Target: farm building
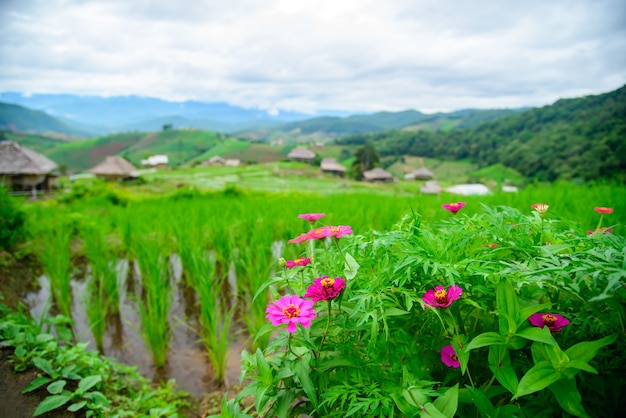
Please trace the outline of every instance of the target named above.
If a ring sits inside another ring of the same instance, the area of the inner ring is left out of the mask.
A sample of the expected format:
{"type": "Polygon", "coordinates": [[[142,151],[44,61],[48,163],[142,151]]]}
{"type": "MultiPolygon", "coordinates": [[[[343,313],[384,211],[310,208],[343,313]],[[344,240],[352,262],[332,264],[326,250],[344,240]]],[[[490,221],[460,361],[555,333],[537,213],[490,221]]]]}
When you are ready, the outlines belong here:
{"type": "Polygon", "coordinates": [[[405,179],[408,180],[430,180],[433,178],[433,174],[429,169],[425,167],[422,167],[412,172],[405,175],[405,179]]]}
{"type": "Polygon", "coordinates": [[[111,180],[132,178],[137,177],[133,174],[136,169],[132,164],[123,158],[118,156],[107,156],[104,161],[91,169],[89,171],[97,176],[97,177],[111,180]]]}
{"type": "Polygon", "coordinates": [[[460,195],[486,195],[490,193],[489,189],[485,185],[481,184],[459,184],[461,185],[456,185],[446,189],[446,193],[447,192],[460,195]]]}
{"type": "Polygon", "coordinates": [[[51,190],[57,181],[58,175],[51,172],[58,167],[57,164],[46,157],[30,149],[24,147],[12,141],[0,141],[0,181],[4,181],[10,189],[21,191],[31,191],[34,198],[37,190],[51,190]]]}
{"type": "Polygon", "coordinates": [[[335,158],[325,158],[321,160],[320,168],[323,172],[332,174],[340,177],[344,177],[346,172],[346,167],[338,163],[335,158]]]}
{"type": "Polygon", "coordinates": [[[208,159],[210,160],[205,161],[200,165],[203,166],[227,166],[238,167],[241,163],[242,162],[238,159],[226,159],[222,157],[218,156],[214,156],[210,158],[208,159]]]}
{"type": "Polygon", "coordinates": [[[436,181],[426,181],[420,188],[420,192],[426,194],[436,194],[441,193],[442,189],[436,181]]]}
{"type": "Polygon", "coordinates": [[[379,167],[377,167],[371,170],[363,172],[363,180],[370,182],[393,182],[394,178],[392,174],[379,167]]]}
{"type": "Polygon", "coordinates": [[[315,159],[315,153],[309,149],[301,147],[297,147],[292,150],[287,156],[289,158],[293,161],[303,162],[310,163],[315,159]]]}
{"type": "Polygon", "coordinates": [[[141,161],[142,166],[146,167],[159,168],[166,168],[169,162],[167,155],[153,155],[144,160],[141,161]]]}

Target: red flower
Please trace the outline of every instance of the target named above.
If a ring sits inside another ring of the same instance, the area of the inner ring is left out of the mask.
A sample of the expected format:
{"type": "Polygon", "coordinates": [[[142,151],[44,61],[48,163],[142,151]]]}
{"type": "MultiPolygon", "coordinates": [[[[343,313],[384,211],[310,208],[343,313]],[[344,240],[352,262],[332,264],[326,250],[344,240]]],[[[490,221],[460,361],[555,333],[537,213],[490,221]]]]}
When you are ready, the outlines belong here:
{"type": "Polygon", "coordinates": [[[325,276],[320,278],[315,279],[313,284],[309,286],[303,298],[312,298],[314,302],[325,300],[331,300],[337,297],[346,286],[345,281],[341,278],[338,277],[334,279],[325,276]]]}
{"type": "Polygon", "coordinates": [[[546,326],[549,328],[552,333],[560,331],[564,327],[570,323],[570,321],[564,317],[558,314],[554,314],[548,313],[544,314],[540,313],[532,314],[528,319],[531,324],[536,327],[542,328],[546,326]]]}
{"type": "Polygon", "coordinates": [[[444,364],[449,367],[458,368],[460,367],[460,362],[454,349],[452,345],[447,345],[442,348],[441,353],[441,359],[444,364]]]}
{"type": "Polygon", "coordinates": [[[443,208],[451,212],[452,213],[456,213],[463,207],[468,203],[465,202],[458,202],[454,203],[451,203],[442,205],[443,208]]]}
{"type": "Polygon", "coordinates": [[[434,308],[445,308],[451,305],[452,302],[459,299],[462,293],[462,289],[455,285],[454,286],[450,286],[447,291],[443,286],[438,286],[434,289],[429,289],[423,297],[422,301],[434,308]]]}
{"type": "Polygon", "coordinates": [[[601,214],[609,214],[613,213],[613,208],[603,207],[596,207],[593,209],[597,212],[601,214]]]}
{"type": "Polygon", "coordinates": [[[311,262],[311,258],[299,258],[292,261],[290,260],[285,262],[285,267],[288,268],[292,268],[297,266],[301,266],[303,267],[307,265],[311,262]]]}

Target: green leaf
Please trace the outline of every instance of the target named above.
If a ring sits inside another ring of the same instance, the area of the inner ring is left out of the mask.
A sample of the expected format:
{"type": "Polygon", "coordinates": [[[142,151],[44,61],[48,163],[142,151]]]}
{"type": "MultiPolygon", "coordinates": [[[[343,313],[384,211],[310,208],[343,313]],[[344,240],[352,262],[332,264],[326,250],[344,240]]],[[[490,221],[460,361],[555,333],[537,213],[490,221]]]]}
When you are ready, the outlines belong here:
{"type": "Polygon", "coordinates": [[[541,342],[550,345],[555,345],[557,344],[552,335],[548,327],[539,328],[537,327],[528,327],[516,333],[516,335],[527,339],[533,341],[541,342]]]}
{"type": "Polygon", "coordinates": [[[594,374],[598,374],[598,371],[587,363],[580,359],[570,361],[563,367],[568,368],[572,368],[585,371],[594,374]]]}
{"type": "Polygon", "coordinates": [[[309,362],[303,359],[297,363],[295,369],[296,375],[304,391],[311,402],[317,410],[318,404],[317,395],[312,381],[310,377],[311,372],[309,366],[309,362]]]}
{"type": "Polygon", "coordinates": [[[585,362],[589,361],[596,355],[599,350],[604,347],[613,343],[617,338],[617,334],[613,334],[615,335],[608,336],[595,341],[579,343],[571,347],[565,351],[570,360],[581,360],[585,362]]]}
{"type": "Polygon", "coordinates": [[[87,402],[83,400],[83,401],[76,403],[73,404],[68,407],[67,410],[71,412],[75,412],[81,409],[85,406],[87,402]]]}
{"type": "Polygon", "coordinates": [[[452,340],[452,344],[460,363],[461,369],[462,374],[465,374],[469,360],[469,351],[466,351],[467,336],[463,335],[455,335],[452,340]]]}
{"type": "Polygon", "coordinates": [[[505,333],[507,328],[504,320],[508,321],[508,333],[513,334],[517,331],[517,323],[519,316],[519,305],[516,293],[508,280],[502,278],[496,290],[496,302],[497,310],[501,312],[499,319],[501,333],[505,333]]]}
{"type": "Polygon", "coordinates": [[[470,387],[465,388],[460,390],[469,392],[472,401],[478,410],[479,414],[484,417],[494,416],[494,408],[491,402],[484,393],[480,390],[470,387]]]}
{"type": "Polygon", "coordinates": [[[53,371],[51,363],[47,360],[43,358],[39,357],[34,357],[33,362],[35,366],[49,375],[53,375],[53,371]]]}
{"type": "Polygon", "coordinates": [[[446,415],[442,414],[432,403],[428,403],[424,405],[424,409],[421,414],[421,417],[432,418],[447,418],[446,415]]]}
{"type": "Polygon", "coordinates": [[[38,406],[35,411],[33,416],[37,416],[58,408],[66,403],[70,400],[70,396],[64,395],[52,395],[45,398],[38,406]]]}
{"type": "Polygon", "coordinates": [[[23,394],[34,390],[46,384],[52,380],[48,377],[43,376],[39,376],[30,383],[21,393],[23,394]]]}
{"type": "Polygon", "coordinates": [[[485,332],[477,336],[469,343],[465,349],[467,351],[478,348],[498,344],[506,344],[506,340],[501,335],[494,332],[485,332]]]}
{"type": "Polygon", "coordinates": [[[258,289],[255,294],[253,298],[253,303],[256,299],[256,298],[264,292],[270,286],[277,283],[285,282],[285,279],[282,277],[274,277],[274,278],[267,280],[265,280],[261,286],[258,289]]]}
{"type": "Polygon", "coordinates": [[[561,408],[570,414],[579,417],[589,417],[582,405],[582,398],[577,388],[575,379],[562,379],[552,384],[548,387],[554,395],[561,408]]]}
{"type": "Polygon", "coordinates": [[[52,383],[47,387],[48,392],[52,394],[60,394],[63,390],[67,382],[64,380],[60,380],[52,383]]]}
{"type": "Polygon", "coordinates": [[[348,253],[346,253],[345,256],[344,271],[344,275],[346,279],[346,280],[350,280],[354,278],[356,275],[360,266],[359,265],[353,257],[348,253]]]}
{"type": "Polygon", "coordinates": [[[522,378],[519,383],[518,389],[513,398],[513,400],[526,395],[536,392],[545,388],[564,377],[564,376],[555,369],[550,362],[543,361],[534,365],[522,378]]]}
{"type": "Polygon", "coordinates": [[[434,401],[434,405],[442,414],[448,418],[453,418],[456,412],[458,405],[458,393],[459,395],[458,383],[447,390],[443,395],[439,397],[434,401]]]}
{"type": "Polygon", "coordinates": [[[85,392],[87,391],[97,384],[102,381],[102,379],[101,375],[91,375],[93,376],[88,376],[80,380],[78,384],[78,388],[83,391],[85,392]]]}
{"type": "Polygon", "coordinates": [[[509,352],[507,347],[502,345],[493,345],[489,347],[489,354],[488,359],[489,363],[489,367],[500,384],[514,395],[517,391],[519,382],[516,374],[511,364],[509,352]]]}

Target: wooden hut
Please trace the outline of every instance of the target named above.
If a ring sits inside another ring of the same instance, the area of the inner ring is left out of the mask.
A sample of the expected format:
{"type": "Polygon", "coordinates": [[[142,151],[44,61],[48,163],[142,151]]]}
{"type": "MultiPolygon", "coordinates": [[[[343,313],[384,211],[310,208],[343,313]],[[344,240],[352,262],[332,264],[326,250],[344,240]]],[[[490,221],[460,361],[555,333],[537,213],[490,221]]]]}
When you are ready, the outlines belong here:
{"type": "Polygon", "coordinates": [[[379,167],[377,167],[371,170],[363,172],[363,177],[365,181],[372,182],[393,182],[394,178],[392,174],[379,167]]]}
{"type": "Polygon", "coordinates": [[[422,167],[418,169],[413,171],[412,172],[405,175],[405,179],[408,180],[430,180],[433,178],[433,174],[429,169],[425,167],[422,167]]]}
{"type": "Polygon", "coordinates": [[[335,158],[323,158],[320,165],[321,172],[329,173],[339,177],[344,177],[346,172],[346,167],[338,163],[335,158]]]}
{"type": "Polygon", "coordinates": [[[116,156],[107,156],[104,161],[91,169],[89,171],[97,176],[97,177],[112,180],[134,178],[134,171],[137,169],[132,164],[122,157],[116,156]]]}
{"type": "Polygon", "coordinates": [[[297,147],[292,150],[287,156],[293,161],[303,162],[308,163],[312,163],[315,158],[315,153],[309,149],[301,147],[297,147]]]}
{"type": "Polygon", "coordinates": [[[37,189],[44,190],[51,190],[56,183],[58,175],[51,172],[57,168],[57,164],[46,157],[30,149],[11,141],[0,141],[0,182],[3,178],[6,185],[14,190],[21,191],[30,191],[35,198],[37,189]]]}

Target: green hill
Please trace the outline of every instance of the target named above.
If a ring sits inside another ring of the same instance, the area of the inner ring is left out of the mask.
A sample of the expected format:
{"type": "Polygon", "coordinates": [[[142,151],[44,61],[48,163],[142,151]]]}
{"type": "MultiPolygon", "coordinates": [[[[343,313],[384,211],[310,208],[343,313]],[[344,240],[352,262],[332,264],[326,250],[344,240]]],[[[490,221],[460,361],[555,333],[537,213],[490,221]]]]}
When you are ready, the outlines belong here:
{"type": "Polygon", "coordinates": [[[449,131],[408,130],[397,130],[371,134],[354,135],[337,141],[341,145],[357,145],[372,141],[383,155],[409,155],[456,160],[468,159],[482,167],[500,163],[519,172],[526,177],[540,180],[575,179],[590,180],[615,178],[626,182],[626,86],[613,92],[573,99],[562,99],[552,105],[531,109],[465,130],[453,129],[449,131]]]}
{"type": "Polygon", "coordinates": [[[51,132],[73,136],[85,136],[85,133],[69,126],[44,112],[30,109],[17,105],[0,102],[0,130],[13,131],[19,131],[37,133],[49,133],[51,132]]]}

